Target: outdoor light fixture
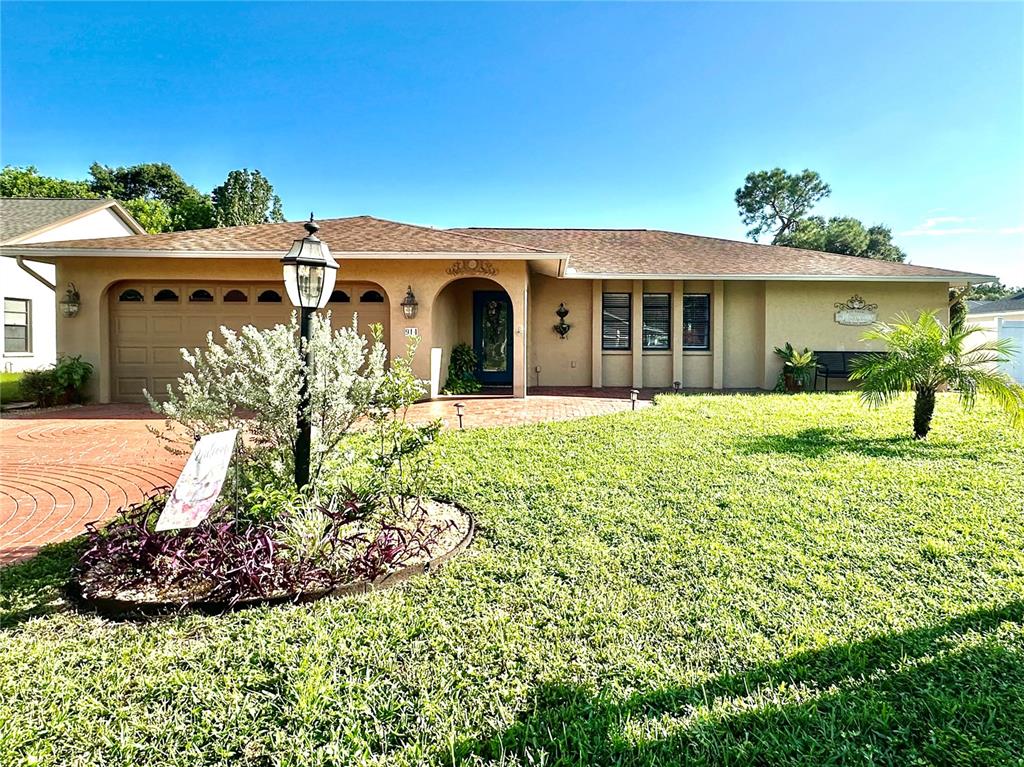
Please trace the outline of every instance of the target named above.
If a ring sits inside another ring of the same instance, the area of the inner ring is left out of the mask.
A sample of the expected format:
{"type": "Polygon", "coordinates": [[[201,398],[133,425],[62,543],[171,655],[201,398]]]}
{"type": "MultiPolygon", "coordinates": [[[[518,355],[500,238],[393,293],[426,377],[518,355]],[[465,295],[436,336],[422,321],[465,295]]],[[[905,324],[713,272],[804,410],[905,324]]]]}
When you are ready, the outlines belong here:
{"type": "Polygon", "coordinates": [[[681,388],[681,382],[677,381],[673,381],[673,389],[675,393],[679,392],[681,388]]]}
{"type": "Polygon", "coordinates": [[[80,294],[73,282],[69,282],[65,297],[59,302],[63,316],[69,318],[76,316],[80,308],[80,294]]]}
{"type": "Polygon", "coordinates": [[[463,428],[463,413],[465,405],[461,401],[454,404],[459,423],[459,429],[462,430],[463,428]]]}
{"type": "Polygon", "coordinates": [[[287,293],[293,305],[304,310],[312,310],[323,308],[327,303],[334,288],[338,264],[331,255],[329,247],[316,236],[319,226],[314,222],[312,212],[310,219],[304,226],[308,234],[303,238],[294,241],[290,251],[282,259],[284,280],[287,293]]]}
{"type": "Polygon", "coordinates": [[[311,447],[310,396],[306,372],[312,368],[313,358],[309,342],[312,316],[316,309],[325,307],[334,288],[338,264],[331,255],[328,246],[316,236],[319,226],[314,222],[312,212],[309,221],[304,225],[307,235],[303,238],[294,241],[290,251],[281,260],[286,291],[294,306],[300,309],[300,330],[305,356],[299,392],[300,400],[297,417],[298,434],[294,455],[296,488],[300,490],[309,484],[311,447]]]}
{"type": "Polygon", "coordinates": [[[563,301],[555,312],[559,318],[559,322],[555,325],[553,327],[556,333],[564,340],[572,325],[565,323],[565,317],[568,315],[569,311],[565,306],[563,301]]]}
{"type": "Polygon", "coordinates": [[[401,303],[404,315],[406,319],[412,319],[416,317],[418,306],[418,302],[410,286],[409,285],[405,297],[401,303]]]}
{"type": "Polygon", "coordinates": [[[639,393],[639,389],[630,389],[631,409],[635,411],[639,393]]]}

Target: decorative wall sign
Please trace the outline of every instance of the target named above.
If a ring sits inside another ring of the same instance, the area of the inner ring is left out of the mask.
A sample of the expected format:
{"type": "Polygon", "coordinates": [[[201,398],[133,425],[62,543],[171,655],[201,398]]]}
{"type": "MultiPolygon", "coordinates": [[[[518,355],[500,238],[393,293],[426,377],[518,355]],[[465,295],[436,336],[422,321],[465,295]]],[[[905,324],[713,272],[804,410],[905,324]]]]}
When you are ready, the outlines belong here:
{"type": "Polygon", "coordinates": [[[836,310],[834,317],[836,323],[844,325],[859,326],[870,325],[877,321],[877,304],[867,304],[860,295],[855,294],[846,303],[834,303],[836,310]]]}
{"type": "Polygon", "coordinates": [[[497,270],[490,261],[484,260],[466,259],[456,261],[446,270],[448,274],[455,276],[465,274],[472,274],[492,276],[497,274],[497,270]]]}
{"type": "Polygon", "coordinates": [[[238,430],[234,429],[204,436],[196,444],[156,524],[156,531],[195,527],[207,518],[221,492],[234,447],[238,430]]]}

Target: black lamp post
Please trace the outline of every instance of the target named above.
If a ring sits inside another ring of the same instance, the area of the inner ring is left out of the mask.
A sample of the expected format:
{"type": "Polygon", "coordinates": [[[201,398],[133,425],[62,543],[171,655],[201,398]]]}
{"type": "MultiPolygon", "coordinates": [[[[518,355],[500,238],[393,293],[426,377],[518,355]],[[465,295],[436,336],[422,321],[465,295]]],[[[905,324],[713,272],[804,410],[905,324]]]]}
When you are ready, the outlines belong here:
{"type": "Polygon", "coordinates": [[[309,483],[311,446],[310,397],[307,376],[313,365],[312,351],[309,346],[311,318],[316,310],[325,306],[329,299],[334,287],[338,264],[331,255],[328,246],[316,236],[319,226],[314,222],[312,212],[309,221],[304,226],[308,235],[293,242],[292,248],[281,260],[286,291],[293,305],[300,309],[300,334],[306,350],[300,387],[300,400],[297,418],[299,433],[296,443],[294,460],[296,488],[301,489],[309,483]]]}

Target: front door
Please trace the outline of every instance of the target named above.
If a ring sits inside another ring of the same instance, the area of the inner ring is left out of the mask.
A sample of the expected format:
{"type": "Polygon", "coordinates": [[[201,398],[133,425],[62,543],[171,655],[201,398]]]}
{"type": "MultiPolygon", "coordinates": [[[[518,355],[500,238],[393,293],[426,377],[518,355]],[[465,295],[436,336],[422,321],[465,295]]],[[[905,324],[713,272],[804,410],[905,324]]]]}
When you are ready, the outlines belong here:
{"type": "Polygon", "coordinates": [[[474,349],[477,359],[477,377],[482,384],[490,386],[510,386],[512,382],[513,356],[512,306],[509,296],[501,291],[474,291],[474,349]]]}

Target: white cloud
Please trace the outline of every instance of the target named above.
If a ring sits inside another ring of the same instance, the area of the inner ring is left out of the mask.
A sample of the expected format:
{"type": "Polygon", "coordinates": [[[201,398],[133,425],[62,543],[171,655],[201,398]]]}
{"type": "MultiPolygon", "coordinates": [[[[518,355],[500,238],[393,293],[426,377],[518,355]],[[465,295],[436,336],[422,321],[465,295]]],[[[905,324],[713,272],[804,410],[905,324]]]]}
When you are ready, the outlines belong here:
{"type": "Polygon", "coordinates": [[[988,229],[971,226],[955,226],[959,224],[969,224],[977,220],[973,217],[953,216],[935,216],[927,219],[910,230],[899,232],[898,235],[904,237],[925,236],[938,237],[974,234],[999,234],[1004,235],[1020,233],[1024,232],[1024,226],[1003,227],[998,229],[988,229]]]}

